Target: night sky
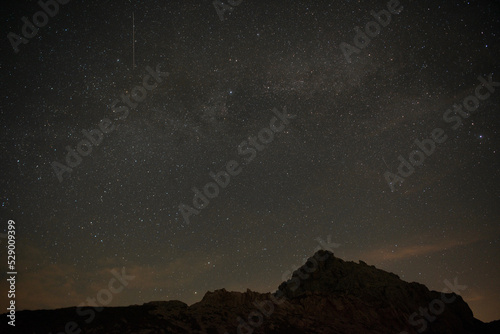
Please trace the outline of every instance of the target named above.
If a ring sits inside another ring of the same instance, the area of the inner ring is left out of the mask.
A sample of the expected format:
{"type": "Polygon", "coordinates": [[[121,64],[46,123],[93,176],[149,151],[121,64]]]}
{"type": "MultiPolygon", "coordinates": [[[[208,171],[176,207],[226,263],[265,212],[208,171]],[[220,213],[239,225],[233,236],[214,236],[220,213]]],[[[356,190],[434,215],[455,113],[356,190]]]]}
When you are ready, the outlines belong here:
{"type": "MultiPolygon", "coordinates": [[[[19,309],[48,309],[80,305],[108,286],[114,268],[136,277],[105,306],[140,304],[154,300],[181,300],[189,304],[199,301],[206,292],[213,289],[271,291],[319,247],[318,239],[338,244],[334,253],[345,260],[362,261],[442,292],[446,279],[467,286],[462,295],[478,319],[485,321],[500,319],[500,169],[499,164],[500,120],[499,1],[401,1],[388,24],[362,48],[356,48],[354,36],[375,18],[369,12],[387,10],[389,1],[238,1],[226,2],[222,21],[212,1],[71,1],[63,5],[34,36],[19,44],[17,54],[7,34],[22,35],[23,16],[33,23],[33,15],[42,9],[36,1],[11,1],[2,5],[1,82],[1,126],[0,233],[6,233],[9,218],[16,222],[16,304],[19,309]],[[388,183],[386,175],[396,175],[402,159],[409,161],[412,151],[420,149],[414,141],[429,139],[436,128],[443,129],[431,155],[412,155],[426,159],[407,177],[388,183]],[[210,198],[193,200],[193,196],[213,180],[209,173],[220,173],[219,183],[228,185],[207,188],[210,198]],[[478,90],[483,98],[470,113],[456,107],[478,90]],[[76,150],[81,141],[79,158],[65,160],[69,150],[76,150]],[[352,51],[348,61],[340,45],[352,51]],[[63,168],[58,178],[54,165],[63,168]]],[[[0,308],[7,307],[6,238],[1,238],[0,308]]]]}

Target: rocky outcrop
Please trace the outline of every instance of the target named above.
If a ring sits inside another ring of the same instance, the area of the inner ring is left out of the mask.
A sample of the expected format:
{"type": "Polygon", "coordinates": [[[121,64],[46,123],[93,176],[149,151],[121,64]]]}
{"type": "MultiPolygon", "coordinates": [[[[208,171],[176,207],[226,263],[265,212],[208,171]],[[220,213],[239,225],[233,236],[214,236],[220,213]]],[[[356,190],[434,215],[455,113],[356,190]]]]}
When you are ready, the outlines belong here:
{"type": "MultiPolygon", "coordinates": [[[[158,301],[126,307],[108,307],[97,313],[91,308],[85,308],[79,312],[95,313],[95,319],[83,318],[77,314],[76,307],[49,311],[22,311],[17,313],[16,329],[21,333],[144,333],[203,333],[214,334],[237,333],[354,333],[386,334],[391,333],[487,334],[500,333],[500,322],[485,324],[474,318],[471,310],[459,295],[452,293],[441,293],[428,290],[423,284],[403,282],[397,275],[380,270],[361,261],[357,263],[343,261],[327,251],[319,251],[291,275],[290,280],[282,283],[274,293],[259,293],[248,290],[244,292],[230,292],[223,289],[206,293],[201,301],[190,306],[180,301],[158,301]]],[[[0,332],[7,333],[9,329],[4,321],[0,326],[0,332]]]]}

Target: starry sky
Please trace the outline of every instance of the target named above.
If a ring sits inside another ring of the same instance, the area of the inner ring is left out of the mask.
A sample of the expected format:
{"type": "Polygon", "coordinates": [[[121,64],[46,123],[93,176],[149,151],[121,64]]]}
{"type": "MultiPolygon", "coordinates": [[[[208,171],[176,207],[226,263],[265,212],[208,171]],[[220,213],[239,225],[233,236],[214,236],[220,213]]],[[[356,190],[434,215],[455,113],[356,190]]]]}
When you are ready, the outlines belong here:
{"type": "MultiPolygon", "coordinates": [[[[30,19],[41,9],[36,1],[10,1],[3,5],[1,56],[1,124],[0,233],[6,233],[9,218],[16,222],[17,305],[19,309],[49,309],[79,305],[108,285],[112,269],[124,268],[135,279],[106,306],[140,304],[154,300],[181,300],[189,304],[199,301],[205,292],[213,289],[275,291],[286,272],[303,263],[318,248],[318,238],[339,244],[334,254],[346,260],[363,261],[441,292],[454,278],[467,287],[461,294],[479,319],[485,321],[500,319],[500,291],[499,130],[500,86],[455,130],[442,114],[475,92],[480,76],[500,82],[499,65],[500,1],[400,1],[401,13],[391,15],[391,22],[348,62],[340,44],[354,45],[355,29],[375,19],[369,13],[387,9],[387,1],[233,1],[220,16],[212,1],[74,1],[59,5],[58,12],[15,52],[7,34],[22,35],[23,17],[30,19]],[[414,141],[429,138],[435,128],[442,128],[447,137],[403,183],[387,184],[385,172],[397,173],[400,155],[406,159],[417,147],[414,141]],[[100,143],[59,181],[53,163],[66,164],[67,148],[75,149],[86,131],[98,129],[103,118],[110,121],[100,143]],[[193,208],[193,188],[201,189],[233,159],[242,170],[201,209],[193,208]],[[255,158],[238,150],[249,149],[251,140],[269,139],[269,126],[276,113],[290,117],[269,142],[254,144],[255,158]],[[141,101],[133,108],[121,100],[133,91],[141,101]],[[198,212],[184,219],[179,204],[191,207],[198,212]],[[146,84],[156,86],[140,96],[146,74],[146,84]]],[[[0,292],[6,295],[6,265],[2,265],[0,292]]],[[[7,260],[7,250],[1,247],[2,264],[7,260]]],[[[0,307],[7,307],[7,298],[0,298],[0,307]]]]}

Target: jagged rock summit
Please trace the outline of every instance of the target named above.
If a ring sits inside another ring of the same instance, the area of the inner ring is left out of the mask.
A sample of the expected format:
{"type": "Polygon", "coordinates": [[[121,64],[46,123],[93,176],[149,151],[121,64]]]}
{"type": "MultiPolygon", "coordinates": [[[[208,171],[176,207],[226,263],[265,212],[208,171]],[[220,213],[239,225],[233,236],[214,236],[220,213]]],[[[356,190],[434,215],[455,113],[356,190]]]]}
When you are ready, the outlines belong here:
{"type": "MultiPolygon", "coordinates": [[[[190,306],[180,301],[157,301],[126,307],[108,307],[96,313],[94,320],[78,315],[93,308],[69,308],[54,310],[22,311],[17,313],[16,332],[23,333],[143,333],[203,333],[214,334],[237,333],[277,333],[290,334],[299,333],[412,334],[416,333],[455,334],[487,334],[500,333],[500,321],[485,324],[474,318],[471,310],[459,295],[453,292],[445,293],[430,291],[422,284],[405,282],[396,275],[376,268],[361,261],[359,263],[344,261],[328,251],[320,250],[301,267],[294,271],[290,279],[282,283],[274,293],[243,292],[230,292],[222,289],[206,293],[201,301],[190,306]]],[[[0,332],[7,333],[11,330],[4,321],[0,326],[0,332]]],[[[452,283],[460,291],[460,286],[456,281],[452,283]]]]}

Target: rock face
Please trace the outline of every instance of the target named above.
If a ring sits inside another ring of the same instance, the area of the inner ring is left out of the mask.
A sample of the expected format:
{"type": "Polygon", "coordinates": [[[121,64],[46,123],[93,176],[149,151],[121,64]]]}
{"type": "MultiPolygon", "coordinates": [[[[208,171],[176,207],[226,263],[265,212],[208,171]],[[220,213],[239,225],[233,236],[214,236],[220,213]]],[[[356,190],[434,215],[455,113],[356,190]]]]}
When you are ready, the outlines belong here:
{"type": "Polygon", "coordinates": [[[137,306],[104,308],[100,313],[89,307],[81,309],[69,308],[55,310],[25,311],[17,312],[15,332],[4,320],[0,325],[0,333],[76,333],[99,333],[116,334],[137,333],[145,334],[162,333],[205,333],[209,334],[242,333],[280,333],[284,334],[305,333],[335,333],[412,334],[417,333],[462,334],[487,334],[500,333],[500,321],[485,324],[473,317],[473,313],[460,296],[454,293],[441,293],[428,290],[423,284],[403,282],[397,275],[380,270],[361,261],[357,263],[343,261],[327,251],[319,251],[300,268],[293,273],[291,279],[281,284],[276,292],[263,294],[248,290],[244,293],[227,291],[223,289],[206,293],[201,301],[190,306],[178,301],[156,301],[137,306]],[[91,320],[90,314],[96,314],[91,320]]]}

